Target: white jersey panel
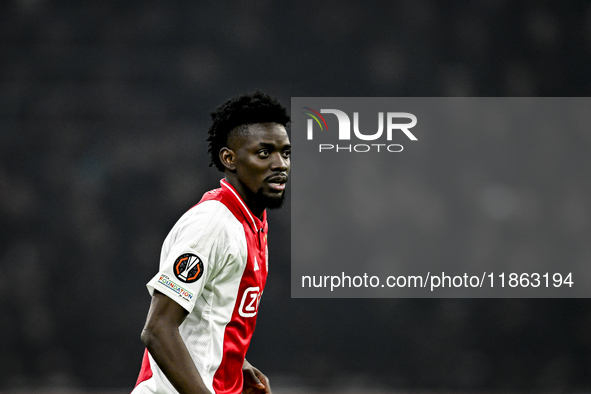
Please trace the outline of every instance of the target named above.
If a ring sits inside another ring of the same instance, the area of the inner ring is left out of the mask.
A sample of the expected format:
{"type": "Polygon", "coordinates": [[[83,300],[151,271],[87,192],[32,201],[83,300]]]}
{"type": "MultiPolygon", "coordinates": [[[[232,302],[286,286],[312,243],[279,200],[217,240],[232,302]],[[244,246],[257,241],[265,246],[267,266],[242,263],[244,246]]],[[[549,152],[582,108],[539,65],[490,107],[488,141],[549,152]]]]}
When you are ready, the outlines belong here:
{"type": "Polygon", "coordinates": [[[246,266],[246,243],[244,235],[236,237],[233,243],[238,244],[244,244],[244,249],[238,249],[240,254],[232,257],[227,262],[205,286],[201,296],[197,301],[193,313],[189,314],[179,328],[181,336],[185,342],[206,386],[213,394],[213,378],[222,360],[224,339],[226,325],[230,322],[235,306],[243,272],[246,266]]]}
{"type": "MultiPolygon", "coordinates": [[[[213,393],[213,378],[222,360],[224,336],[226,326],[231,320],[247,259],[247,244],[243,226],[223,203],[211,199],[198,204],[182,216],[165,239],[162,249],[159,273],[146,285],[153,296],[153,290],[158,290],[178,303],[190,313],[178,329],[199,372],[206,387],[213,393]],[[187,277],[175,270],[180,256],[193,255],[202,263],[203,272],[199,278],[191,282],[187,282],[187,277]]],[[[149,387],[160,387],[163,394],[177,393],[150,355],[150,361],[153,377],[137,386],[138,393],[153,393],[149,387]],[[156,385],[148,383],[154,380],[159,381],[156,385]]]]}
{"type": "Polygon", "coordinates": [[[238,236],[244,238],[244,230],[242,225],[227,208],[224,204],[217,201],[206,201],[192,208],[181,217],[170,231],[163,244],[160,261],[160,271],[147,285],[150,295],[156,289],[169,297],[178,303],[190,313],[193,309],[206,284],[228,261],[237,256],[246,253],[246,242],[239,243],[233,242],[238,236]],[[194,273],[193,277],[187,277],[189,272],[194,273]]]}

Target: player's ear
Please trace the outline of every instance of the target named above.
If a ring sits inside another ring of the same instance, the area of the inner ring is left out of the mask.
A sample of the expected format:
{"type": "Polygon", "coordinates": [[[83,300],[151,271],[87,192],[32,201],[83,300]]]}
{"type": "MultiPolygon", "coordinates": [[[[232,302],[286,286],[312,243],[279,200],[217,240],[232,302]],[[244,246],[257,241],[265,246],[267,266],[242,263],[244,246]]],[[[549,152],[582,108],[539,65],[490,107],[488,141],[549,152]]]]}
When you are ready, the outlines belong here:
{"type": "Polygon", "coordinates": [[[219,157],[224,167],[231,171],[235,171],[236,168],[235,163],[235,154],[232,150],[227,147],[223,147],[220,151],[219,153],[219,157]]]}

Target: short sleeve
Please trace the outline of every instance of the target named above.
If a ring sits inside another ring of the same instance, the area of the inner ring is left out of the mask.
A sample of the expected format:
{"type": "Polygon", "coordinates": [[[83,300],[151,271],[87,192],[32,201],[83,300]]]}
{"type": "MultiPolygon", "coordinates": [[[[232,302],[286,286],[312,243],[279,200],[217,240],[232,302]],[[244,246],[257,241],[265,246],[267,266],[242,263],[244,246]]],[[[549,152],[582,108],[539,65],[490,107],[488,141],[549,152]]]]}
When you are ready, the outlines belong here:
{"type": "Polygon", "coordinates": [[[218,201],[208,201],[200,204],[190,210],[182,216],[172,229],[165,240],[162,248],[159,271],[146,285],[151,295],[157,290],[175,301],[190,313],[194,307],[205,286],[217,270],[216,265],[222,264],[225,259],[224,254],[232,239],[232,229],[237,228],[235,224],[236,220],[229,210],[218,201]]]}
{"type": "Polygon", "coordinates": [[[175,301],[189,312],[193,309],[196,299],[202,291],[207,277],[206,273],[207,267],[206,260],[193,251],[184,250],[171,256],[166,263],[164,268],[148,282],[147,287],[151,295],[157,290],[175,301]]]}

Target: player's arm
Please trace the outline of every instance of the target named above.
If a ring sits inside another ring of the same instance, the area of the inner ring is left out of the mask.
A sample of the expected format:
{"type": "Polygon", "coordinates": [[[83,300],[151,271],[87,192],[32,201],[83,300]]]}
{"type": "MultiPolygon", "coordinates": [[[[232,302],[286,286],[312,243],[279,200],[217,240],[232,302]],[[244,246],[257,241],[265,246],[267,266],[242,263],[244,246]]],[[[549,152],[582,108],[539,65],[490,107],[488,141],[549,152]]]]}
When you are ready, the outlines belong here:
{"type": "Polygon", "coordinates": [[[245,359],[243,365],[243,377],[244,375],[243,392],[245,394],[271,394],[271,390],[269,380],[265,375],[252,365],[245,359]]]}
{"type": "Polygon", "coordinates": [[[168,379],[180,394],[211,394],[205,386],[197,369],[180,335],[178,328],[187,316],[188,312],[176,302],[161,293],[154,291],[146,323],[140,337],[151,355],[168,379]]]}

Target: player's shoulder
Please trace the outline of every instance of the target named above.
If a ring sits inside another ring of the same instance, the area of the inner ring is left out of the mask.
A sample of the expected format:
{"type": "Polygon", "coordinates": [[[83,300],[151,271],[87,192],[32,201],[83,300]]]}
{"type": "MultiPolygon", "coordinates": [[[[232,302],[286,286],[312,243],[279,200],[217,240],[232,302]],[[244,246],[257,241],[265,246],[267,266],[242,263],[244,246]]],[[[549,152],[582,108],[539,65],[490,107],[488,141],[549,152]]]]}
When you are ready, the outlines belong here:
{"type": "Polygon", "coordinates": [[[234,215],[227,206],[217,199],[203,201],[194,206],[182,215],[177,224],[184,227],[188,226],[200,228],[207,232],[220,233],[225,233],[230,236],[243,232],[243,227],[239,220],[234,215]]]}
{"type": "Polygon", "coordinates": [[[211,257],[211,261],[217,261],[219,256],[228,254],[237,255],[245,248],[246,240],[244,228],[240,222],[228,208],[222,202],[215,200],[210,200],[201,202],[187,211],[179,220],[171,232],[173,239],[180,240],[184,239],[193,249],[205,255],[218,257],[211,257]]]}

